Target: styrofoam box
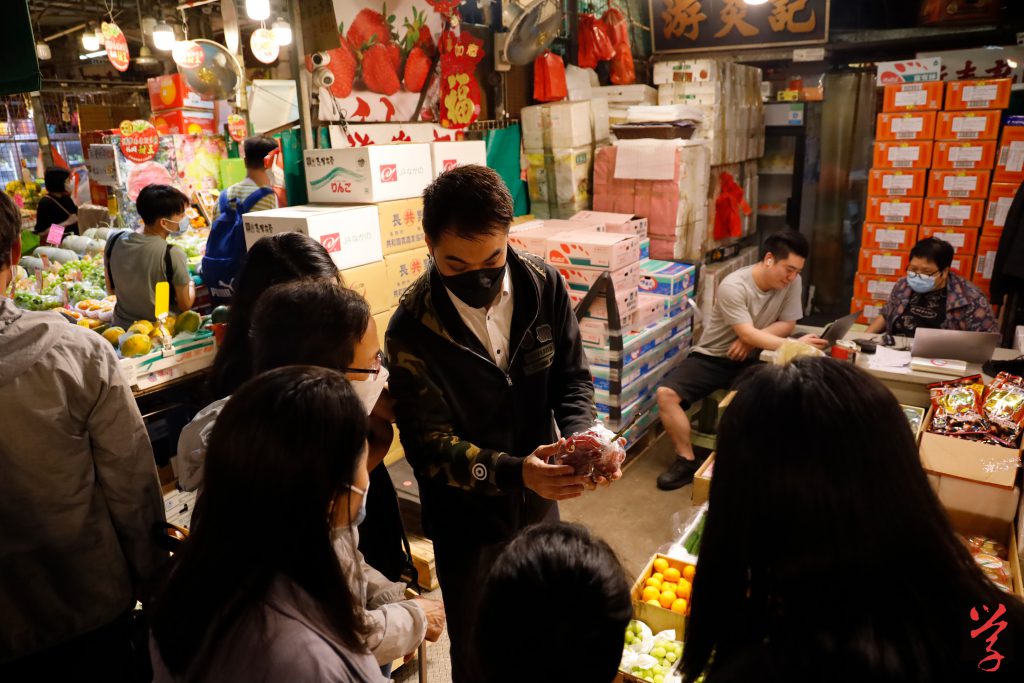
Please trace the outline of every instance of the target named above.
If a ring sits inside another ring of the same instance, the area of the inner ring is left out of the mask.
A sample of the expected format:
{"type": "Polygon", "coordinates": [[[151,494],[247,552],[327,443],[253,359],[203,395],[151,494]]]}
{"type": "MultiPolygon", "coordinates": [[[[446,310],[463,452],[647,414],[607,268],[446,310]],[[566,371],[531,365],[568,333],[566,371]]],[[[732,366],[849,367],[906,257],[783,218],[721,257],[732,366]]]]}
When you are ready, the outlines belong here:
{"type": "Polygon", "coordinates": [[[599,143],[608,140],[610,136],[609,109],[608,100],[600,98],[595,98],[590,101],[591,115],[592,137],[595,143],[599,143]]]}
{"type": "Polygon", "coordinates": [[[658,85],[668,84],[676,82],[699,82],[716,81],[721,78],[719,62],[709,59],[693,59],[655,62],[653,70],[653,84],[658,85]]]}
{"type": "Polygon", "coordinates": [[[354,203],[377,202],[417,197],[433,179],[433,164],[429,144],[394,144],[341,149],[307,150],[304,154],[306,181],[309,199],[314,202],[331,203],[354,203]]]}
{"type": "Polygon", "coordinates": [[[593,88],[593,97],[606,99],[610,103],[657,104],[657,91],[651,86],[639,84],[615,85],[593,88]]]}
{"type": "Polygon", "coordinates": [[[530,152],[578,147],[592,143],[591,106],[589,101],[577,101],[529,106],[522,109],[520,115],[525,149],[530,152]]]}
{"type": "Polygon", "coordinates": [[[444,172],[460,166],[473,164],[483,166],[487,165],[485,144],[481,139],[472,141],[444,142],[430,142],[432,155],[433,173],[435,178],[444,172]]]}
{"type": "Polygon", "coordinates": [[[379,261],[383,258],[377,206],[350,206],[302,205],[244,214],[243,225],[247,250],[259,239],[268,235],[289,232],[297,232],[307,235],[324,246],[339,269],[352,268],[379,261]]]}

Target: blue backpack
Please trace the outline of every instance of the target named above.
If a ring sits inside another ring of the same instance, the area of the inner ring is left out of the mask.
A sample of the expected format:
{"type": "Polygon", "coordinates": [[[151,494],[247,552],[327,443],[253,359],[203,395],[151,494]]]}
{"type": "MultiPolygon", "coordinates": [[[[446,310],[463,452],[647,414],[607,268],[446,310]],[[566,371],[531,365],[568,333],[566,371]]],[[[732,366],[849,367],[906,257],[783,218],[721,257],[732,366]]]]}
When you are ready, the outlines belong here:
{"type": "Polygon", "coordinates": [[[222,191],[219,198],[219,214],[211,228],[202,263],[202,278],[210,293],[213,305],[230,304],[234,291],[235,280],[243,265],[247,254],[242,215],[250,212],[257,202],[273,192],[272,188],[262,187],[252,193],[239,204],[236,199],[228,200],[227,191],[222,191]]]}

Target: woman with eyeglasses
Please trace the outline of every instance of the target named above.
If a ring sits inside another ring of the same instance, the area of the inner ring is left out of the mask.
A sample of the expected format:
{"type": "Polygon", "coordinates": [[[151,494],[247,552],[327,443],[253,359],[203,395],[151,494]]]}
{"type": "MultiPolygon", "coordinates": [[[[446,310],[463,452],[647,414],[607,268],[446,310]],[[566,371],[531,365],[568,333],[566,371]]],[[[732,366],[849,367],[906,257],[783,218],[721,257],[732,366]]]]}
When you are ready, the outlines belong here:
{"type": "Polygon", "coordinates": [[[896,283],[881,313],[868,327],[868,333],[886,332],[893,335],[913,337],[917,328],[938,328],[952,330],[992,332],[998,331],[998,325],[991,307],[983,292],[962,276],[951,270],[955,250],[950,243],[936,238],[927,238],[918,242],[911,251],[907,275],[896,283]]]}
{"type": "MultiPolygon", "coordinates": [[[[261,296],[253,312],[250,331],[254,374],[266,373],[286,366],[309,365],[343,372],[361,402],[366,416],[370,415],[387,380],[387,369],[382,367],[376,327],[365,298],[330,279],[306,279],[273,286],[261,296]]],[[[362,500],[360,515],[343,542],[335,543],[335,549],[355,594],[366,610],[366,619],[369,626],[368,647],[382,667],[415,651],[424,638],[434,642],[440,637],[445,622],[442,602],[426,600],[405,600],[405,584],[396,582],[359,553],[360,532],[356,527],[376,511],[369,508],[376,499],[382,507],[390,500],[387,495],[375,499],[367,494],[380,481],[364,473],[357,488],[362,500]]],[[[203,483],[203,498],[206,494],[204,466],[222,412],[230,401],[230,397],[207,406],[181,434],[188,445],[184,452],[179,442],[179,453],[188,457],[178,465],[180,475],[203,483]]],[[[364,534],[376,534],[378,542],[395,544],[401,542],[391,533],[363,529],[364,534]]],[[[293,424],[294,432],[308,428],[306,419],[293,424]]],[[[366,472],[379,468],[367,458],[366,472]]],[[[393,498],[390,506],[398,508],[393,498]]]]}

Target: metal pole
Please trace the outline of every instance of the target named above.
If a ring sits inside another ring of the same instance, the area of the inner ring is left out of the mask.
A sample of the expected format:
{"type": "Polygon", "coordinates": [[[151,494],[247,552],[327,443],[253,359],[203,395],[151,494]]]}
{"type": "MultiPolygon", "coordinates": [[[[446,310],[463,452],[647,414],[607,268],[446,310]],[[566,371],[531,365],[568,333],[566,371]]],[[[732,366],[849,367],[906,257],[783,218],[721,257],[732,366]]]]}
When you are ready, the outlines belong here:
{"type": "Polygon", "coordinates": [[[301,11],[297,0],[291,0],[289,3],[291,11],[291,20],[293,39],[293,59],[291,60],[292,74],[298,85],[299,91],[299,112],[305,150],[315,149],[311,116],[311,101],[309,80],[303,72],[305,61],[301,11]]]}
{"type": "Polygon", "coordinates": [[[35,91],[30,94],[33,112],[33,117],[37,135],[39,147],[45,169],[37,169],[39,175],[41,178],[45,170],[54,166],[54,161],[48,131],[46,124],[43,102],[39,91],[35,91]]]}

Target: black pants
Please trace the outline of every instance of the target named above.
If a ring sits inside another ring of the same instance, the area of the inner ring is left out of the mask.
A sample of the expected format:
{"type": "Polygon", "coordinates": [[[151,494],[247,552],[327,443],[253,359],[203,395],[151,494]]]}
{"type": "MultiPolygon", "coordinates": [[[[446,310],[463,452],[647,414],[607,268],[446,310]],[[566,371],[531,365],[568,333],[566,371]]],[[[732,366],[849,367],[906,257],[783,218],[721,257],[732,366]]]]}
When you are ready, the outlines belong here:
{"type": "MultiPolygon", "coordinates": [[[[479,683],[474,674],[475,669],[474,626],[476,622],[477,600],[491,568],[510,540],[501,543],[482,545],[473,543],[472,538],[434,539],[435,562],[445,607],[448,633],[451,643],[452,683],[479,683]]],[[[557,506],[553,506],[543,522],[559,522],[559,515],[557,506]]]]}
{"type": "Polygon", "coordinates": [[[106,683],[127,683],[152,680],[152,672],[149,666],[148,649],[142,639],[129,611],[107,625],[54,647],[6,664],[0,664],[0,679],[6,683],[54,681],[76,682],[83,681],[102,681],[106,683]]]}

